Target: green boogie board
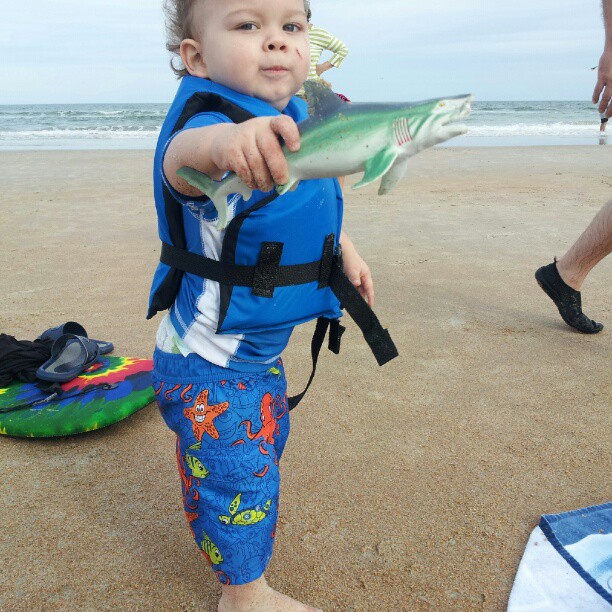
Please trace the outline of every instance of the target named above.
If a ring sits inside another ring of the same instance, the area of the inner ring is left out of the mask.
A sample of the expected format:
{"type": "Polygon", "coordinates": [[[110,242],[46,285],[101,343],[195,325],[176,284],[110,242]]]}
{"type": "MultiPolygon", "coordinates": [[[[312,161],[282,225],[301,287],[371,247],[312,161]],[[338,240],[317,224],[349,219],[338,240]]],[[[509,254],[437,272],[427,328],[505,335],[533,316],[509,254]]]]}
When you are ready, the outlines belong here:
{"type": "Polygon", "coordinates": [[[49,395],[41,391],[35,384],[15,382],[5,388],[0,388],[0,434],[18,437],[54,437],[71,435],[99,429],[122,420],[153,401],[155,397],[151,384],[152,360],[125,357],[103,356],[86,371],[74,379],[61,385],[63,392],[61,396],[44,401],[49,395]],[[15,410],[5,410],[16,406],[15,410]],[[28,405],[38,401],[37,405],[28,405]]]}

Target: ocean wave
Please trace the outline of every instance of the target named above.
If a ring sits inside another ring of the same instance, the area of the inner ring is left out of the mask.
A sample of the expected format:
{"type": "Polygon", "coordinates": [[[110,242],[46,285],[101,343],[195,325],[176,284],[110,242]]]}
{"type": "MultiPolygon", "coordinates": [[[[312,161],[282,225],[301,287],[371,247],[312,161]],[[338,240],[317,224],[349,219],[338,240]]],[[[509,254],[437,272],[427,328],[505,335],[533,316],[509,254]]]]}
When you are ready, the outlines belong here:
{"type": "MultiPolygon", "coordinates": [[[[11,150],[23,147],[60,149],[69,147],[84,148],[90,147],[129,148],[149,146],[157,139],[168,109],[168,104],[92,104],[70,105],[0,105],[0,150],[11,150]]],[[[587,142],[592,142],[599,129],[599,115],[588,101],[565,102],[561,101],[516,101],[510,102],[488,101],[475,101],[472,115],[465,120],[471,143],[505,143],[520,142],[523,136],[527,140],[554,140],[573,144],[580,138],[587,142]]]]}
{"type": "Polygon", "coordinates": [[[150,109],[142,108],[100,109],[49,108],[41,107],[26,108],[22,109],[0,106],[0,126],[6,123],[11,123],[16,121],[37,123],[40,119],[50,122],[60,122],[64,123],[90,121],[92,123],[110,120],[143,121],[163,121],[167,113],[167,108],[154,108],[150,109]]]}
{"type": "MultiPolygon", "coordinates": [[[[59,129],[4,130],[0,130],[0,140],[31,139],[49,139],[53,140],[67,138],[73,139],[100,138],[110,139],[149,138],[158,137],[161,127],[147,128],[140,126],[100,126],[93,128],[84,126],[83,128],[59,129]]],[[[580,123],[528,124],[520,123],[505,125],[469,125],[468,134],[472,136],[484,136],[488,137],[501,136],[505,137],[514,136],[591,136],[598,133],[599,127],[594,123],[580,123]]]]}
{"type": "Polygon", "coordinates": [[[100,138],[107,139],[129,139],[156,138],[159,134],[160,129],[152,130],[148,130],[141,128],[133,130],[117,129],[85,129],[61,130],[57,129],[47,130],[2,131],[0,131],[0,141],[7,140],[13,141],[20,139],[43,140],[78,139],[100,138]]]}
{"type": "Polygon", "coordinates": [[[504,125],[469,125],[468,133],[472,136],[552,136],[591,136],[599,131],[599,124],[594,122],[588,123],[584,123],[575,123],[527,124],[523,123],[504,125]]]}

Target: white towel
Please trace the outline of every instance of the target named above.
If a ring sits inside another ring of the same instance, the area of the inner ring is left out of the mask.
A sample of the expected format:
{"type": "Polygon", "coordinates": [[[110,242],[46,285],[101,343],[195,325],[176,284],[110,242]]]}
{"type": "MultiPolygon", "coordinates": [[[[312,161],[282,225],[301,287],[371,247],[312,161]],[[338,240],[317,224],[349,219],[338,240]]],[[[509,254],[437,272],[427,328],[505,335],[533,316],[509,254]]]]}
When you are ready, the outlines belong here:
{"type": "Polygon", "coordinates": [[[532,533],[518,569],[508,605],[508,612],[612,612],[612,503],[604,504],[558,514],[542,515],[539,525],[532,533]]]}

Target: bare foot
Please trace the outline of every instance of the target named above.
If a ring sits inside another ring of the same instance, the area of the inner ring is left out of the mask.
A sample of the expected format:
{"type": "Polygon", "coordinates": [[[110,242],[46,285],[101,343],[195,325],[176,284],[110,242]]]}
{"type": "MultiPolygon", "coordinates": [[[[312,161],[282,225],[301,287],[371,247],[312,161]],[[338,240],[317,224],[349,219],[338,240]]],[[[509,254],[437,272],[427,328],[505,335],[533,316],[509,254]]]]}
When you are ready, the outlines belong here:
{"type": "Polygon", "coordinates": [[[323,612],[319,609],[310,607],[271,588],[263,576],[255,581],[244,585],[228,586],[222,586],[222,595],[218,607],[218,612],[323,612]]]}

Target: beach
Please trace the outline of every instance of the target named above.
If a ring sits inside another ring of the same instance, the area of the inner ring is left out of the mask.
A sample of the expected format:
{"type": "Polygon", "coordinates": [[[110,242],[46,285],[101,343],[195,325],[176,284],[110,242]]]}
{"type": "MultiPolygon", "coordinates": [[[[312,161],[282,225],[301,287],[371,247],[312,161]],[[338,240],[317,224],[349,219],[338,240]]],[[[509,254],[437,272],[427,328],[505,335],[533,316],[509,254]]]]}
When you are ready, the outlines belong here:
{"type": "MultiPolygon", "coordinates": [[[[552,302],[535,283],[534,270],[564,253],[612,194],[612,146],[446,148],[427,151],[413,158],[406,176],[389,196],[376,196],[377,184],[346,193],[345,228],[373,272],[377,313],[398,347],[400,356],[380,369],[355,324],[347,318],[341,355],[323,351],[315,381],[292,417],[292,433],[281,464],[283,483],[275,552],[267,574],[271,586],[309,604],[336,611],[504,610],[527,539],[542,514],[577,509],[611,500],[610,426],[612,346],[612,257],[591,272],[583,288],[583,311],[606,326],[601,334],[584,336],[565,326],[552,302]]],[[[0,437],[0,560],[0,610],[215,610],[220,587],[192,540],[182,509],[173,438],[153,404],[124,421],[97,432],[63,439],[27,440],[0,437]]],[[[146,322],[148,291],[159,252],[151,179],[152,151],[0,151],[2,239],[0,243],[0,332],[31,341],[47,328],[71,320],[82,323],[92,337],[114,341],[116,355],[150,357],[160,316],[146,322]]],[[[310,345],[313,323],[297,329],[284,357],[291,393],[302,391],[310,372],[310,345]]]]}

